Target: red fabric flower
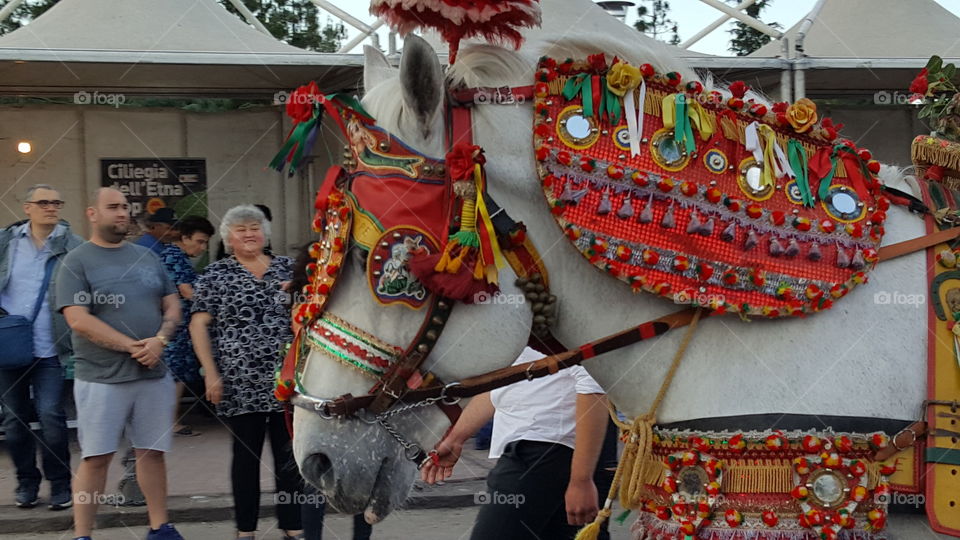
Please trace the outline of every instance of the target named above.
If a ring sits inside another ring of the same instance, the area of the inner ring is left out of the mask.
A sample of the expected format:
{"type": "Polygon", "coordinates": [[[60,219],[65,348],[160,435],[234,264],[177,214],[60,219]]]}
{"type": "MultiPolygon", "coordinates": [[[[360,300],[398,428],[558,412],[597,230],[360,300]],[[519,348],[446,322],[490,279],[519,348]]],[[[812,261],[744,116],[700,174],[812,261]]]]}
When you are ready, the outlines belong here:
{"type": "Polygon", "coordinates": [[[912,82],[909,88],[909,92],[926,95],[929,87],[929,82],[927,76],[928,72],[927,68],[923,68],[912,82]]]}
{"type": "Polygon", "coordinates": [[[743,81],[734,81],[728,88],[732,95],[737,98],[743,98],[749,88],[743,81]]]}
{"type": "Polygon", "coordinates": [[[308,85],[297,88],[288,98],[286,105],[286,113],[290,117],[297,123],[310,120],[313,116],[315,103],[319,103],[321,96],[319,89],[315,81],[311,81],[308,85]]]}
{"type": "Polygon", "coordinates": [[[589,55],[587,59],[591,70],[597,73],[601,73],[607,69],[607,65],[604,53],[599,53],[597,54],[589,55]]]}
{"type": "Polygon", "coordinates": [[[446,156],[446,163],[450,176],[453,181],[464,180],[470,179],[474,169],[474,164],[479,164],[483,165],[485,161],[482,148],[479,146],[462,143],[456,145],[446,156]]]}
{"type": "Polygon", "coordinates": [[[789,106],[789,102],[777,102],[772,105],[772,111],[776,113],[786,113],[787,109],[789,106]]]}

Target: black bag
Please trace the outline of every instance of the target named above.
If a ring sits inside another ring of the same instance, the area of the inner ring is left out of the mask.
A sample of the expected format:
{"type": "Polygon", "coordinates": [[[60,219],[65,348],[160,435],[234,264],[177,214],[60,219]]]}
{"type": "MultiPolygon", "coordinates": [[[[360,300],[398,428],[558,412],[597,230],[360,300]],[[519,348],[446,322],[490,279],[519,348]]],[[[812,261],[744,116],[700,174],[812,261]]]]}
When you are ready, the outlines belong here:
{"type": "Polygon", "coordinates": [[[33,326],[41,308],[50,282],[52,271],[56,258],[52,256],[47,262],[43,282],[39,292],[31,319],[18,315],[7,315],[0,318],[0,342],[3,346],[0,350],[0,369],[13,369],[26,367],[34,361],[34,349],[33,326]]]}

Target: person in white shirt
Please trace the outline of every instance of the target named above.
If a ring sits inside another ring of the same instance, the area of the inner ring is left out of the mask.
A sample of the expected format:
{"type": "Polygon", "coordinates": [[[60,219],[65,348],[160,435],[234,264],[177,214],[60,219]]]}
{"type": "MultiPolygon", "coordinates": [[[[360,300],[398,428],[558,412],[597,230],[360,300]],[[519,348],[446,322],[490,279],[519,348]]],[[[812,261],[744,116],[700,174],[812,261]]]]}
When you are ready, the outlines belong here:
{"type": "MultiPolygon", "coordinates": [[[[575,366],[551,375],[530,381],[522,381],[476,396],[465,409],[459,420],[436,448],[437,462],[428,460],[421,472],[422,480],[431,484],[449,477],[466,441],[490,419],[494,420],[490,457],[500,459],[487,476],[487,492],[476,497],[481,506],[471,536],[472,540],[548,539],[552,540],[573,539],[579,527],[593,521],[599,511],[599,499],[594,474],[609,422],[606,398],[603,390],[581,366],[575,366]]],[[[527,347],[513,365],[539,360],[545,355],[527,347]]]]}

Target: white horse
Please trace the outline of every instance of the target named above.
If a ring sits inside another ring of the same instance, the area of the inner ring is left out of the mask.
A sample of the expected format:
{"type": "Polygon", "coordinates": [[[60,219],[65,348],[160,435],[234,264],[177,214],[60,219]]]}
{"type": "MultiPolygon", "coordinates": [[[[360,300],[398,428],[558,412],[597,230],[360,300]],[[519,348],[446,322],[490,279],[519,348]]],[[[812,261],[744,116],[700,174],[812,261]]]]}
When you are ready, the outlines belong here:
{"type": "MultiPolygon", "coordinates": [[[[800,319],[744,322],[733,316],[716,316],[701,321],[657,416],[660,423],[710,429],[827,429],[866,432],[917,419],[926,391],[926,307],[877,301],[895,293],[926,296],[924,254],[916,253],[880,264],[870,275],[870,284],[859,287],[829,310],[800,319]]],[[[629,293],[628,286],[597,271],[571,246],[551,216],[538,181],[531,144],[532,110],[529,103],[517,106],[477,106],[473,115],[475,143],[485,148],[490,194],[516,219],[524,222],[550,273],[551,289],[560,298],[555,336],[572,347],[677,310],[678,306],[651,295],[629,293]]],[[[647,61],[662,71],[681,70],[688,81],[692,75],[657,46],[639,38],[629,44],[571,41],[540,47],[532,45],[518,53],[486,45],[465,49],[445,78],[433,49],[423,39],[408,37],[398,71],[376,50],[366,49],[364,106],[381,126],[426,155],[444,155],[444,86],[494,87],[530,85],[537,56],[583,58],[600,50],[638,65],[647,61]]],[[[320,487],[333,505],[346,512],[366,511],[367,520],[376,523],[404,501],[416,476],[414,464],[404,458],[402,447],[380,427],[352,419],[326,420],[298,408],[294,418],[294,452],[304,478],[320,487]]],[[[527,305],[493,304],[456,307],[426,366],[446,382],[508,366],[524,347],[532,318],[527,305]]],[[[655,396],[684,330],[603,355],[584,364],[620,410],[632,417],[645,413],[655,396]]],[[[401,346],[411,342],[422,320],[404,307],[383,307],[373,302],[363,270],[365,260],[357,254],[344,268],[327,310],[387,342],[401,346]]],[[[362,395],[370,389],[372,380],[314,351],[307,360],[302,383],[309,395],[332,398],[346,393],[362,395]]],[[[426,449],[432,448],[450,425],[445,416],[431,406],[393,418],[397,430],[426,449]]],[[[923,222],[901,208],[890,208],[884,245],[924,235],[923,222]]],[[[895,538],[936,538],[922,516],[891,516],[889,530],[895,538]]],[[[508,267],[500,275],[504,294],[518,294],[508,267]]]]}

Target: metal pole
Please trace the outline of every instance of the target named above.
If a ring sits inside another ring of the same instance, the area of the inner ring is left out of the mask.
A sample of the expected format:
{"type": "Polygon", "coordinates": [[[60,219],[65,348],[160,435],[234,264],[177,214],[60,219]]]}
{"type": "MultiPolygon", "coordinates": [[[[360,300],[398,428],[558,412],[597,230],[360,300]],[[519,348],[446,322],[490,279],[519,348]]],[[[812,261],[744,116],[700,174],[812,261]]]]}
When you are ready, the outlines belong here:
{"type": "MultiPolygon", "coordinates": [[[[372,34],[384,24],[382,19],[374,23],[367,32],[362,32],[356,36],[349,42],[345,44],[339,49],[338,53],[347,53],[362,42],[365,39],[372,34]]],[[[373,43],[379,48],[378,41],[373,43]]]]}
{"type": "Polygon", "coordinates": [[[0,22],[6,20],[19,5],[23,3],[24,0],[10,0],[0,11],[0,22]]]}
{"type": "Polygon", "coordinates": [[[369,35],[372,31],[373,27],[370,26],[349,14],[326,0],[310,0],[317,6],[327,11],[358,30],[369,35]]]}
{"type": "Polygon", "coordinates": [[[806,55],[804,49],[804,41],[807,33],[811,27],[825,3],[827,0],[819,0],[814,7],[807,15],[802,22],[798,31],[795,44],[796,59],[794,66],[794,99],[798,100],[805,97],[805,83],[806,55]]]}
{"type": "Polygon", "coordinates": [[[789,38],[785,36],[781,38],[781,53],[783,56],[784,68],[781,74],[781,100],[790,103],[793,101],[792,96],[792,70],[793,64],[790,55],[789,38]]]}
{"type": "Polygon", "coordinates": [[[388,55],[393,55],[397,54],[397,36],[396,32],[392,31],[388,33],[388,55]]]}
{"type": "Polygon", "coordinates": [[[252,13],[243,3],[242,0],[229,0],[231,4],[238,10],[246,21],[248,23],[252,25],[258,30],[267,35],[273,36],[268,30],[252,13]]]}
{"type": "Polygon", "coordinates": [[[710,6],[739,20],[745,24],[765,34],[778,39],[783,36],[783,33],[761,22],[756,19],[738,11],[732,7],[725,4],[717,0],[699,0],[710,6]]]}
{"type": "MultiPolygon", "coordinates": [[[[717,19],[712,23],[690,38],[678,45],[680,48],[687,49],[701,39],[715,30],[731,18],[729,15],[723,15],[717,19]]],[[[754,4],[758,0],[746,0],[734,7],[738,12],[754,4]]]]}

